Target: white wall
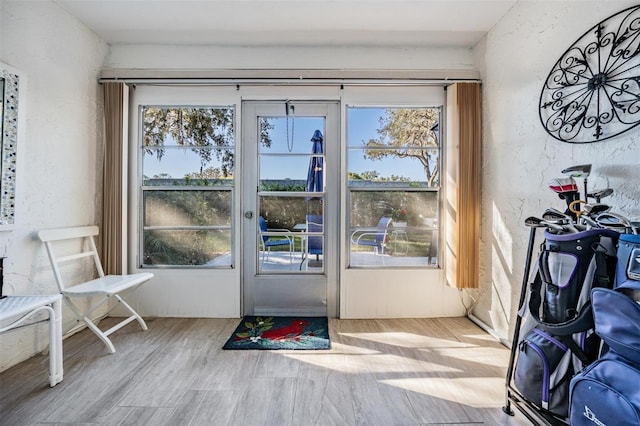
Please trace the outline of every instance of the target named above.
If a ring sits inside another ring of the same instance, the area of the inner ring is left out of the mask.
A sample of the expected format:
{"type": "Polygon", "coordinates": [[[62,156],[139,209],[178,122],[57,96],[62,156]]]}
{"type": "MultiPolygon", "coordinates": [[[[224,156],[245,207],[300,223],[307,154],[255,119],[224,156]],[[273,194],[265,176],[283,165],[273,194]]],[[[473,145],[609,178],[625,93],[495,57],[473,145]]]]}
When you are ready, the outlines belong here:
{"type": "Polygon", "coordinates": [[[524,218],[534,215],[540,216],[546,207],[566,208],[564,202],[548,189],[548,181],[561,175],[560,170],[573,165],[591,163],[593,167],[589,188],[612,188],[617,192],[606,200],[618,211],[633,218],[640,218],[640,133],[636,128],[614,139],[588,144],[571,144],[559,142],[546,133],[538,118],[538,104],[542,85],[554,64],[570,45],[589,29],[605,18],[638,2],[632,1],[521,1],[488,33],[475,50],[476,63],[483,79],[483,196],[481,286],[480,299],[474,314],[495,329],[499,335],[510,340],[521,287],[529,230],[524,225],[524,218]]]}
{"type": "Polygon", "coordinates": [[[266,69],[347,70],[379,70],[396,69],[403,70],[444,69],[467,70],[473,69],[473,55],[471,49],[459,48],[421,48],[417,47],[403,48],[331,47],[308,46],[302,47],[291,46],[257,47],[185,46],[117,45],[112,48],[104,67],[111,68],[164,69],[200,70],[205,69],[266,69]]]}
{"type": "MultiPolygon", "coordinates": [[[[17,167],[16,218],[13,230],[0,232],[0,255],[5,256],[5,294],[40,294],[57,292],[45,253],[35,234],[38,229],[96,223],[99,217],[101,174],[100,165],[102,125],[101,99],[97,78],[108,49],[105,43],[54,4],[46,2],[33,3],[2,0],[0,4],[0,61],[20,71],[26,85],[19,95],[19,114],[25,118],[19,132],[17,167]]],[[[33,355],[47,344],[46,326],[40,325],[0,336],[0,371],[33,355]]],[[[64,323],[65,330],[75,323],[70,312],[64,309],[64,323]]]]}

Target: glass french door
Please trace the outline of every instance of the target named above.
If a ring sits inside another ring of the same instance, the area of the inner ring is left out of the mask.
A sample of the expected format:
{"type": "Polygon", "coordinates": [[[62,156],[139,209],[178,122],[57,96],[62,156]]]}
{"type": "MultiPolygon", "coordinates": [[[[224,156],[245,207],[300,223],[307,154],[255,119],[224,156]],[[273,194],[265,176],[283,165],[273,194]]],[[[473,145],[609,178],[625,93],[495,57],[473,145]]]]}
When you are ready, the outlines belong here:
{"type": "Polygon", "coordinates": [[[242,212],[242,265],[243,311],[249,315],[280,315],[337,316],[338,217],[339,133],[339,103],[300,101],[272,102],[254,102],[244,101],[242,107],[242,166],[242,212]]]}

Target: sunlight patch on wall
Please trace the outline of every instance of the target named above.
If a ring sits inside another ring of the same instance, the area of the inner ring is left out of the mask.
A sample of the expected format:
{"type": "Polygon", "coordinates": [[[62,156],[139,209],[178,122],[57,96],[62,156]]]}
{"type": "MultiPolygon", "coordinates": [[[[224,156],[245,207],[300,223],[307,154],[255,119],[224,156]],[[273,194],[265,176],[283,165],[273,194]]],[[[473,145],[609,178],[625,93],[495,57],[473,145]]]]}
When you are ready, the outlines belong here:
{"type": "Polygon", "coordinates": [[[491,271],[491,295],[492,305],[490,311],[493,327],[507,325],[511,310],[513,289],[511,285],[510,278],[511,274],[506,270],[501,254],[495,244],[491,247],[491,262],[492,266],[491,271]]]}
{"type": "Polygon", "coordinates": [[[495,203],[492,203],[492,234],[495,241],[494,248],[499,247],[500,255],[504,260],[504,266],[507,270],[507,274],[511,274],[513,270],[513,240],[504,220],[495,203]]]}

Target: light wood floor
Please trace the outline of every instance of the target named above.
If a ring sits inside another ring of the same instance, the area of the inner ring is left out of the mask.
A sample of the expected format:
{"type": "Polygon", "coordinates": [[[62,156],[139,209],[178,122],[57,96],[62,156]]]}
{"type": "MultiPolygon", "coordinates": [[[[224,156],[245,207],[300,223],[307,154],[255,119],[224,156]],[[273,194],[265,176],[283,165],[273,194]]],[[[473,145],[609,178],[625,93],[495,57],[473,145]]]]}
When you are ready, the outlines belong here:
{"type": "MultiPolygon", "coordinates": [[[[144,333],[133,323],[112,335],[117,352],[109,356],[104,345],[87,329],[64,341],[64,381],[53,388],[49,388],[46,374],[47,356],[36,356],[0,374],[0,425],[81,424],[130,425],[430,425],[436,424],[489,425],[528,425],[522,416],[509,417],[500,410],[504,403],[504,378],[509,354],[507,349],[466,318],[382,320],[330,320],[331,351],[225,351],[220,348],[239,323],[239,319],[189,319],[160,318],[148,320],[149,330],[144,333]]],[[[113,320],[102,321],[102,328],[113,320]]]]}

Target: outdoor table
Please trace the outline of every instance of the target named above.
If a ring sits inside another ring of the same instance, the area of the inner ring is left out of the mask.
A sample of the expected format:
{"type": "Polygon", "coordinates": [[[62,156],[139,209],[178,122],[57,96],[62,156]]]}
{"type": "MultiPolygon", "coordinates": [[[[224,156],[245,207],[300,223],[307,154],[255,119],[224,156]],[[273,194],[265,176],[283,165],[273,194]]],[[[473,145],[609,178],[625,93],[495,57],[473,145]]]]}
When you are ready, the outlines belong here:
{"type": "Polygon", "coordinates": [[[299,235],[294,234],[293,239],[300,237],[300,248],[301,254],[300,271],[305,261],[307,252],[306,247],[306,234],[302,234],[307,231],[307,223],[299,223],[294,226],[293,230],[301,234],[299,235]]]}
{"type": "Polygon", "coordinates": [[[394,255],[401,254],[407,254],[408,250],[408,245],[407,247],[408,239],[408,235],[405,227],[399,228],[393,228],[391,232],[391,238],[394,244],[394,255]],[[401,251],[398,250],[399,242],[402,249],[401,251]]]}

